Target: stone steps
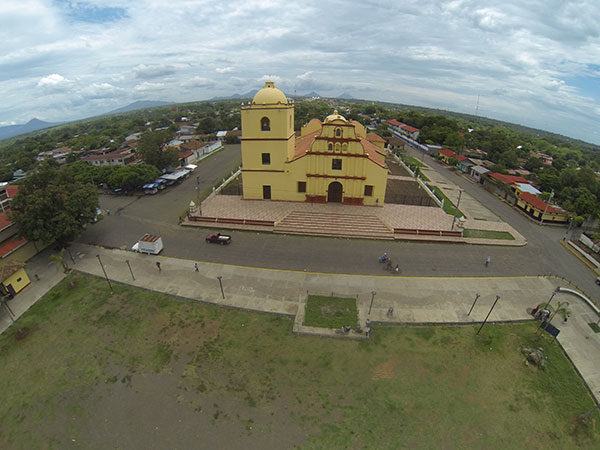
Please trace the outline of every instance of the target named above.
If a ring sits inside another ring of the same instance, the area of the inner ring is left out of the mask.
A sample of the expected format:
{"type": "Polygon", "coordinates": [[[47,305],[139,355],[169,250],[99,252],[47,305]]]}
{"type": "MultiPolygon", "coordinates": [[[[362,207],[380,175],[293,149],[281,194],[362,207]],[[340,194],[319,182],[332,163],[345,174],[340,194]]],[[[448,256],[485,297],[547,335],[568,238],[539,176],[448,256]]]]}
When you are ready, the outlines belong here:
{"type": "Polygon", "coordinates": [[[385,239],[394,240],[394,234],[377,216],[369,215],[340,214],[336,213],[291,211],[282,221],[275,225],[274,230],[275,233],[289,234],[303,234],[357,238],[378,239],[385,239]]]}

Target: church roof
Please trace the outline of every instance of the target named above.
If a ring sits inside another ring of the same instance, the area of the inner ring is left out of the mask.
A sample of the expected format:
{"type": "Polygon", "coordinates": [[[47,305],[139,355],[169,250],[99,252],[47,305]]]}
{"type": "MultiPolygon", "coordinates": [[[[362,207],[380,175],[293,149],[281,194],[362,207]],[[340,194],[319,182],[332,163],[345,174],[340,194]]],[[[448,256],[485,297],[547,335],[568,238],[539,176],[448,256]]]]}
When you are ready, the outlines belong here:
{"type": "Polygon", "coordinates": [[[367,137],[368,140],[372,142],[380,142],[385,143],[386,141],[381,137],[375,133],[371,132],[369,132],[366,137],[367,137]]]}
{"type": "Polygon", "coordinates": [[[255,104],[287,104],[288,102],[287,98],[283,92],[274,86],[276,85],[271,81],[267,81],[262,89],[257,92],[253,99],[252,103],[255,104]]]}

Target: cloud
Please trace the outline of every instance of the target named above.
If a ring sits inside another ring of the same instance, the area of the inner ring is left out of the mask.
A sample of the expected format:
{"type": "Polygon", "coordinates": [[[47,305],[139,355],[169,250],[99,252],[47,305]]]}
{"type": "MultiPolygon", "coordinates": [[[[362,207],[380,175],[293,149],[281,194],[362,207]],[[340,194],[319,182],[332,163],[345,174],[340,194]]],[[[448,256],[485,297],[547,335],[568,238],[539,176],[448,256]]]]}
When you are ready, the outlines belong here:
{"type": "Polygon", "coordinates": [[[163,83],[143,82],[134,87],[134,91],[139,92],[157,91],[162,90],[167,86],[163,83]]]}
{"type": "Polygon", "coordinates": [[[595,0],[562,1],[558,0],[503,0],[501,8],[496,0],[406,0],[400,4],[382,0],[346,1],[289,0],[283,9],[276,0],[249,0],[242,4],[196,0],[179,1],[171,8],[156,0],[7,0],[0,2],[0,16],[4,18],[0,32],[0,94],[3,100],[0,121],[5,122],[38,117],[51,121],[66,121],[96,114],[100,106],[111,102],[125,104],[135,97],[150,95],[170,101],[193,101],[259,89],[268,78],[289,94],[315,91],[323,95],[336,95],[349,90],[354,97],[434,107],[473,113],[479,93],[481,114],[600,142],[596,131],[600,116],[600,53],[600,4],[595,0]]]}
{"type": "Polygon", "coordinates": [[[79,93],[82,97],[92,99],[97,99],[114,98],[123,95],[125,90],[121,88],[116,87],[108,83],[104,82],[105,83],[94,83],[80,90],[79,93]]]}
{"type": "Polygon", "coordinates": [[[150,65],[140,64],[134,68],[135,78],[142,79],[147,79],[163,77],[175,73],[175,68],[171,66],[165,65],[150,65]]]}

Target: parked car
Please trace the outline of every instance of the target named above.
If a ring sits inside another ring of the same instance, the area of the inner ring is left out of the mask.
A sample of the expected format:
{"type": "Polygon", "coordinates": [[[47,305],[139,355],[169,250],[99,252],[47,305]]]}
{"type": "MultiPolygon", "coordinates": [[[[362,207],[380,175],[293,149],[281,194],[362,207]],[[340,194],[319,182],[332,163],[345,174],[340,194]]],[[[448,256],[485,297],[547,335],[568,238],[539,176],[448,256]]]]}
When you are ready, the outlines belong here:
{"type": "Polygon", "coordinates": [[[213,233],[206,236],[206,243],[216,243],[224,245],[226,244],[230,244],[232,239],[230,235],[228,235],[222,234],[218,232],[219,233],[213,233]]]}

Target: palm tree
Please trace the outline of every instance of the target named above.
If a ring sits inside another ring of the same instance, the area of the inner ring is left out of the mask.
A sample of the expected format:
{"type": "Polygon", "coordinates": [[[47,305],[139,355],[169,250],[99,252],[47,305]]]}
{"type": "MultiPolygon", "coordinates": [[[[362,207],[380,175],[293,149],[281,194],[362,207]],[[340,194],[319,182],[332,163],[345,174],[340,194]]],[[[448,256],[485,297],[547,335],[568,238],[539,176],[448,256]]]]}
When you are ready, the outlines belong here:
{"type": "Polygon", "coordinates": [[[51,255],[50,260],[55,262],[57,266],[57,270],[62,266],[64,273],[66,273],[70,270],[67,264],[64,259],[65,248],[62,248],[59,253],[51,255]]]}

